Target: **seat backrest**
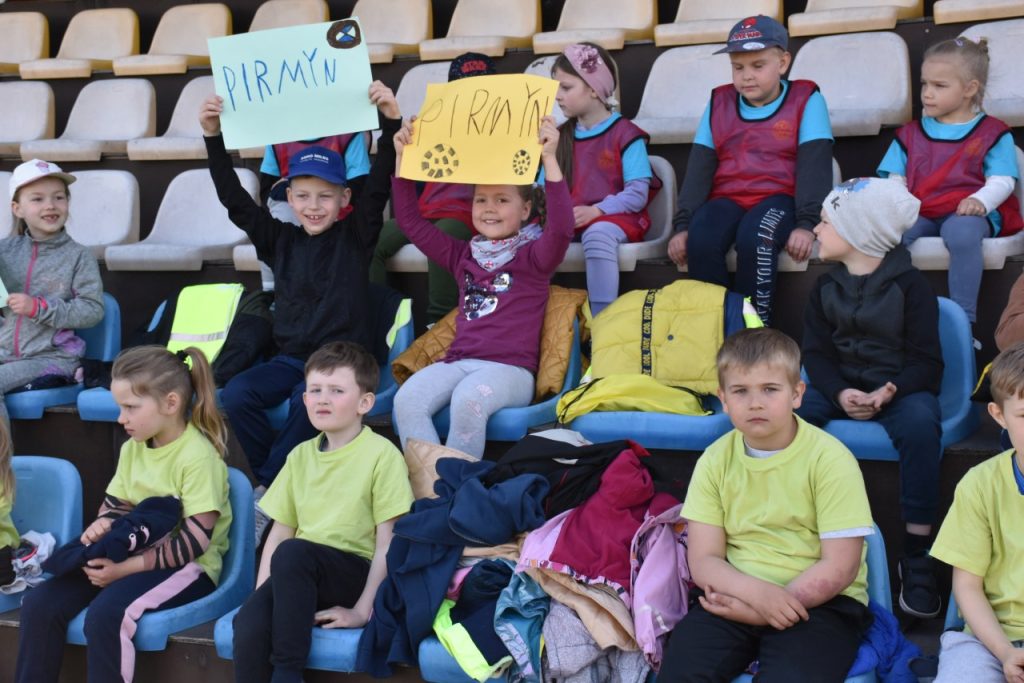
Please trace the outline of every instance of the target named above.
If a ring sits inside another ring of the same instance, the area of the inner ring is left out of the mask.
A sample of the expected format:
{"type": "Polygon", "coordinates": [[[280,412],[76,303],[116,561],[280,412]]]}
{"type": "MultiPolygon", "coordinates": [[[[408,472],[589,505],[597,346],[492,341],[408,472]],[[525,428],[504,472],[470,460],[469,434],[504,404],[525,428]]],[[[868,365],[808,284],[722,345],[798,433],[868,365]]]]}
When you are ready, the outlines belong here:
{"type": "Polygon", "coordinates": [[[1018,71],[1024,58],[1024,18],[1011,20],[976,24],[964,31],[961,35],[975,41],[983,37],[987,38],[990,63],[988,77],[985,90],[984,109],[990,114],[1004,120],[1011,126],[1019,126],[1024,124],[1024,111],[1021,104],[1024,97],[1020,88],[1020,79],[1018,71]]]}
{"type": "MultiPolygon", "coordinates": [[[[234,243],[245,238],[245,234],[230,221],[227,211],[220,202],[208,170],[204,169],[192,169],[179,174],[169,184],[160,205],[150,234],[145,240],[159,243],[201,247],[234,243]]],[[[248,169],[236,168],[235,171],[246,191],[253,197],[258,195],[259,182],[255,174],[248,169]]]]}
{"type": "Polygon", "coordinates": [[[351,15],[359,19],[363,34],[368,43],[385,43],[408,46],[418,45],[421,41],[433,38],[432,7],[430,0],[357,0],[351,15]]]}
{"type": "Polygon", "coordinates": [[[418,115],[425,99],[427,86],[432,83],[447,83],[450,61],[419,64],[405,73],[396,92],[396,98],[401,111],[405,113],[418,115]]]}
{"type": "Polygon", "coordinates": [[[46,16],[39,12],[0,12],[0,36],[4,36],[0,43],[0,63],[10,63],[14,64],[49,57],[49,30],[46,16]]]}
{"type": "Polygon", "coordinates": [[[448,32],[448,37],[463,36],[506,36],[527,38],[541,31],[541,10],[539,0],[459,0],[453,13],[448,32]]]}
{"type": "Polygon", "coordinates": [[[874,524],[874,533],[864,538],[867,546],[866,563],[868,568],[867,585],[869,597],[887,610],[892,610],[891,591],[884,539],[878,526],[874,524]]]}
{"type": "Polygon", "coordinates": [[[69,461],[59,458],[26,455],[12,457],[12,467],[16,480],[16,494],[11,516],[15,527],[21,535],[30,530],[53,533],[58,547],[78,537],[82,531],[82,485],[78,471],[69,461]]]}
{"type": "MultiPolygon", "coordinates": [[[[14,216],[9,208],[4,208],[0,210],[0,239],[7,237],[13,232],[14,216]]],[[[0,188],[7,188],[12,174],[12,172],[0,171],[0,188]]]]}
{"type": "Polygon", "coordinates": [[[692,21],[724,19],[738,21],[746,17],[762,14],[773,18],[778,21],[782,21],[782,7],[783,3],[779,0],[730,0],[726,2],[708,2],[704,0],[681,0],[676,14],[675,23],[681,23],[692,21]]]}
{"type": "Polygon", "coordinates": [[[729,81],[731,70],[729,56],[725,54],[714,54],[723,44],[712,44],[671,48],[659,55],[651,66],[636,118],[669,118],[684,117],[698,121],[707,105],[713,88],[729,81]]]}
{"type": "Polygon", "coordinates": [[[95,80],[88,83],[82,88],[73,106],[61,138],[91,140],[128,140],[144,137],[152,137],[155,133],[156,108],[155,88],[148,79],[120,78],[107,80],[95,80]]]}
{"type": "Polygon", "coordinates": [[[657,23],[657,3],[651,0],[565,0],[557,27],[559,31],[570,30],[600,28],[613,28],[631,30],[638,30],[650,27],[657,23]]]}
{"type": "Polygon", "coordinates": [[[110,60],[117,57],[139,54],[139,26],[138,17],[134,10],[127,8],[109,8],[78,11],[70,21],[64,35],[57,57],[65,59],[89,59],[110,60]]]}
{"type": "Polygon", "coordinates": [[[324,0],[266,0],[257,10],[249,27],[249,32],[254,31],[329,21],[329,10],[327,4],[324,0]]]}
{"type": "Polygon", "coordinates": [[[236,468],[228,467],[229,496],[232,512],[232,522],[229,532],[229,547],[223,558],[222,570],[218,588],[226,590],[247,593],[252,590],[255,576],[255,534],[253,492],[252,485],[244,474],[236,468]]]}
{"type": "Polygon", "coordinates": [[[939,296],[939,330],[944,366],[939,397],[942,420],[946,420],[972,409],[970,398],[977,375],[970,322],[962,308],[950,299],[939,296]]]}
{"type": "Polygon", "coordinates": [[[171,7],[162,15],[153,37],[148,53],[152,55],[169,54],[208,56],[207,38],[231,35],[232,25],[232,18],[230,10],[226,5],[219,3],[205,3],[201,4],[183,4],[171,7]]]}
{"type": "Polygon", "coordinates": [[[117,170],[75,171],[76,182],[72,188],[67,225],[67,231],[74,240],[85,246],[96,247],[138,241],[140,227],[140,196],[139,185],[133,173],[117,170]]]}
{"type": "Polygon", "coordinates": [[[189,137],[198,138],[202,137],[202,129],[198,121],[197,113],[203,101],[209,96],[215,93],[213,76],[200,76],[191,80],[182,88],[177,101],[167,130],[163,135],[167,137],[189,137]]]}
{"type": "Polygon", "coordinates": [[[645,235],[645,241],[651,241],[665,236],[671,233],[677,195],[676,178],[674,168],[668,160],[657,156],[650,156],[649,158],[652,169],[662,183],[662,187],[649,206],[649,213],[652,225],[645,235]]]}
{"type": "Polygon", "coordinates": [[[86,343],[85,357],[94,360],[112,362],[121,350],[121,314],[119,304],[113,296],[105,291],[103,295],[104,305],[104,317],[98,324],[91,328],[80,329],[75,332],[86,343]]]}
{"type": "Polygon", "coordinates": [[[884,6],[896,7],[899,12],[899,19],[920,18],[923,14],[923,0],[807,0],[805,12],[818,12],[849,8],[884,6]]]}
{"type": "Polygon", "coordinates": [[[54,137],[54,94],[51,86],[43,81],[9,81],[0,83],[0,120],[3,124],[0,128],[0,142],[20,142],[41,139],[49,139],[54,137]]]}

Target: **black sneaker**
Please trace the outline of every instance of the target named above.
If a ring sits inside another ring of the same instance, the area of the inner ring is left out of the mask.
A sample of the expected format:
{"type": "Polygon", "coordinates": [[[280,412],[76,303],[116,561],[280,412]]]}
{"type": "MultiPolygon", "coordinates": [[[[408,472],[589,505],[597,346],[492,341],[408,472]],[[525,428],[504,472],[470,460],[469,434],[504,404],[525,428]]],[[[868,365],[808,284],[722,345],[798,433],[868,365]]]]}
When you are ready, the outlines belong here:
{"type": "Polygon", "coordinates": [[[941,600],[937,590],[934,569],[934,562],[930,556],[924,554],[901,558],[898,569],[901,586],[899,597],[899,605],[905,613],[921,618],[929,619],[938,616],[941,610],[941,600]]]}

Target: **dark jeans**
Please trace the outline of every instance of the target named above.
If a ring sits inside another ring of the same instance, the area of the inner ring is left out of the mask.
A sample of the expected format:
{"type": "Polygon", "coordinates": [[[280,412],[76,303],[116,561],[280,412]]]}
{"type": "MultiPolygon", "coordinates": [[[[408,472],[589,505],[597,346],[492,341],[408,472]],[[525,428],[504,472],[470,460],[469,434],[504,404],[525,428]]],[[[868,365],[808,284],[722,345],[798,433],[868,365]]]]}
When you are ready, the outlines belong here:
{"type": "Polygon", "coordinates": [[[370,563],[363,558],[331,547],[298,539],[288,539],[278,546],[271,560],[271,575],[245,602],[234,619],[234,679],[240,683],[291,682],[300,683],[311,646],[314,612],[335,606],[352,607],[358,601],[366,582],[370,563]]]}
{"type": "Polygon", "coordinates": [[[302,397],[305,387],[304,362],[291,356],[279,355],[267,362],[255,366],[233,377],[222,390],[221,400],[231,426],[248,460],[250,467],[260,484],[269,486],[283,466],[291,450],[300,443],[314,437],[317,432],[309,421],[302,397]],[[290,399],[288,416],[282,430],[276,436],[263,410],[275,407],[286,399],[290,399]]]}
{"type": "MultiPolygon", "coordinates": [[[[918,392],[893,399],[873,419],[882,425],[899,454],[901,493],[901,502],[905,522],[919,524],[934,524],[938,501],[940,460],[942,454],[941,435],[941,414],[938,398],[930,392],[918,392]]],[[[823,427],[832,419],[849,419],[845,412],[815,388],[808,386],[797,414],[812,425],[823,427]]]]}
{"type": "Polygon", "coordinates": [[[862,635],[871,624],[872,615],[866,606],[846,596],[839,596],[809,611],[810,619],[780,631],[768,626],[750,626],[713,615],[697,604],[673,630],[657,683],[729,683],[754,661],[759,660],[759,668],[755,680],[759,683],[834,683],[844,681],[857,653],[862,635]]]}
{"type": "Polygon", "coordinates": [[[720,198],[709,201],[695,211],[689,226],[687,242],[687,257],[690,277],[729,288],[730,280],[726,264],[726,254],[735,243],[737,255],[734,290],[750,298],[760,317],[766,324],[770,323],[775,288],[778,253],[786,244],[795,225],[795,208],[793,196],[775,195],[767,198],[746,212],[732,200],[720,198]]]}

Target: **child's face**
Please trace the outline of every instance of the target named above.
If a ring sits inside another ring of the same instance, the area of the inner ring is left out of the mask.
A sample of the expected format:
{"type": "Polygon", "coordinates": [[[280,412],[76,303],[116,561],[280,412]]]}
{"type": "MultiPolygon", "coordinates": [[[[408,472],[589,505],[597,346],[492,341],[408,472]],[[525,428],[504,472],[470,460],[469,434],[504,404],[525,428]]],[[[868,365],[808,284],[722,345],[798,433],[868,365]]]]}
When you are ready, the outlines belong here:
{"type": "Polygon", "coordinates": [[[343,432],[361,423],[362,416],[368,412],[374,404],[374,393],[360,390],[352,369],[348,367],[339,367],[329,371],[312,370],[307,376],[303,399],[311,423],[317,430],[329,433],[343,432]]]}
{"type": "Polygon", "coordinates": [[[12,211],[16,217],[25,221],[30,235],[37,240],[45,240],[58,233],[64,226],[68,217],[69,199],[67,188],[63,180],[52,177],[45,177],[20,188],[16,201],[12,201],[12,211]]]}
{"type": "Polygon", "coordinates": [[[841,261],[843,257],[850,253],[853,248],[838,232],[830,221],[825,211],[821,210],[820,223],[812,229],[819,243],[819,258],[824,260],[841,261]]]}
{"type": "Polygon", "coordinates": [[[556,101],[566,117],[579,117],[598,109],[605,111],[606,107],[600,100],[596,91],[592,88],[580,77],[565,72],[560,69],[555,69],[552,75],[554,80],[558,81],[559,85],[556,95],[556,101]]]}
{"type": "Polygon", "coordinates": [[[311,176],[292,178],[287,193],[288,203],[297,215],[304,230],[311,235],[317,235],[324,232],[334,224],[341,209],[349,204],[351,193],[350,189],[330,183],[320,178],[311,176]]]}
{"type": "Polygon", "coordinates": [[[1001,402],[989,402],[988,409],[990,414],[1000,426],[1007,430],[1012,445],[1019,455],[1024,452],[1024,398],[1015,395],[1007,398],[1001,402]]]}
{"type": "Polygon", "coordinates": [[[974,116],[972,101],[977,92],[979,85],[975,79],[965,83],[963,66],[957,59],[931,58],[923,61],[921,79],[921,98],[923,115],[942,120],[948,117],[951,122],[958,122],[952,119],[974,116]]]}
{"type": "Polygon", "coordinates": [[[718,395],[735,428],[741,432],[747,445],[758,450],[781,450],[790,444],[795,435],[796,424],[792,412],[800,406],[805,387],[802,381],[793,384],[785,369],[777,364],[760,363],[747,368],[737,367],[726,371],[718,395]]]}
{"type": "Polygon", "coordinates": [[[151,396],[141,396],[135,393],[129,380],[125,379],[114,379],[111,383],[111,393],[120,410],[118,421],[124,428],[129,437],[137,442],[147,442],[153,439],[154,445],[165,445],[161,436],[174,428],[181,419],[179,413],[181,408],[180,399],[176,393],[171,393],[163,400],[159,401],[151,396]]]}
{"type": "Polygon", "coordinates": [[[759,107],[771,102],[781,94],[780,81],[788,69],[791,58],[790,54],[777,48],[768,48],[748,53],[730,53],[733,83],[734,87],[751,105],[759,107]]]}
{"type": "Polygon", "coordinates": [[[517,233],[530,215],[531,203],[523,199],[516,185],[477,185],[475,188],[472,209],[472,215],[474,227],[478,233],[491,240],[503,239],[517,233]]]}

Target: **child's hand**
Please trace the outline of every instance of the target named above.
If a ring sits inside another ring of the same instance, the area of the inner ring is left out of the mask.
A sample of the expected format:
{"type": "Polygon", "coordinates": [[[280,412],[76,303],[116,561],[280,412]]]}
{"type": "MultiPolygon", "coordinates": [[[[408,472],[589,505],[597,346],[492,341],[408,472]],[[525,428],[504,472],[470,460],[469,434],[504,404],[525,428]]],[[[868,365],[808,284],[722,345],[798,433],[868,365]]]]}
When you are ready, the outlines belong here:
{"type": "Polygon", "coordinates": [[[699,598],[701,605],[710,613],[733,621],[750,625],[767,625],[765,619],[749,605],[738,598],[722,593],[715,592],[713,588],[709,585],[705,594],[699,598]]]}
{"type": "Polygon", "coordinates": [[[839,393],[838,399],[841,407],[851,419],[860,420],[870,420],[878,411],[866,393],[852,388],[848,388],[839,393]]]}
{"type": "Polygon", "coordinates": [[[960,202],[956,211],[957,215],[966,216],[984,216],[988,213],[982,203],[978,199],[971,197],[967,197],[960,202]]]}
{"type": "Polygon", "coordinates": [[[1015,647],[1010,650],[1002,663],[1004,676],[1008,683],[1024,683],[1024,649],[1015,647]]]}
{"type": "Polygon", "coordinates": [[[89,561],[82,569],[92,585],[103,588],[112,583],[127,575],[123,570],[123,563],[116,563],[107,558],[97,558],[89,561]]]}
{"type": "Polygon", "coordinates": [[[786,245],[786,249],[792,259],[798,262],[806,261],[810,256],[815,239],[814,235],[811,231],[801,228],[795,228],[790,234],[789,238],[786,245]]]}
{"type": "Polygon", "coordinates": [[[335,628],[358,628],[363,626],[369,621],[368,616],[364,616],[358,613],[353,609],[336,606],[328,609],[319,611],[315,613],[314,618],[315,623],[321,627],[330,629],[335,628]]]}
{"type": "Polygon", "coordinates": [[[15,293],[9,295],[7,305],[14,314],[25,316],[31,316],[34,308],[36,307],[36,303],[33,297],[23,293],[15,293]]]}
{"type": "Polygon", "coordinates": [[[593,222],[603,215],[603,212],[595,206],[578,206],[573,209],[575,224],[575,228],[580,228],[593,222]]]}
{"type": "Polygon", "coordinates": [[[798,599],[784,588],[773,585],[769,586],[765,585],[760,594],[756,605],[751,605],[769,625],[778,630],[783,630],[794,625],[800,620],[808,621],[809,617],[806,609],[798,599]]]}
{"type": "Polygon", "coordinates": [[[387,119],[400,119],[401,115],[399,107],[393,91],[379,80],[372,83],[369,89],[369,99],[387,119]]]}
{"type": "Polygon", "coordinates": [[[539,140],[542,146],[542,157],[554,157],[557,151],[560,135],[557,125],[553,116],[548,115],[542,118],[539,130],[539,140]]]}
{"type": "Polygon", "coordinates": [[[102,517],[95,520],[82,534],[79,539],[82,544],[87,546],[98,541],[109,532],[113,521],[112,519],[102,517]]]}
{"type": "Polygon", "coordinates": [[[891,401],[897,391],[897,387],[891,382],[887,382],[886,384],[872,392],[866,396],[866,402],[870,403],[874,408],[876,412],[891,401]]]}
{"type": "Polygon", "coordinates": [[[680,267],[685,266],[687,262],[687,245],[688,231],[680,231],[671,238],[668,244],[668,255],[670,259],[680,267]]]}
{"type": "Polygon", "coordinates": [[[210,137],[215,136],[221,132],[220,115],[223,111],[223,99],[216,95],[211,95],[201,104],[199,115],[199,121],[205,136],[210,137]]]}
{"type": "Polygon", "coordinates": [[[401,166],[402,156],[405,146],[412,143],[414,135],[414,124],[416,120],[415,115],[404,121],[399,131],[395,134],[393,139],[396,156],[396,169],[400,170],[401,166]]]}

